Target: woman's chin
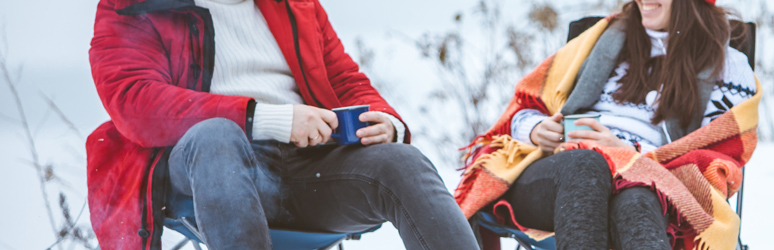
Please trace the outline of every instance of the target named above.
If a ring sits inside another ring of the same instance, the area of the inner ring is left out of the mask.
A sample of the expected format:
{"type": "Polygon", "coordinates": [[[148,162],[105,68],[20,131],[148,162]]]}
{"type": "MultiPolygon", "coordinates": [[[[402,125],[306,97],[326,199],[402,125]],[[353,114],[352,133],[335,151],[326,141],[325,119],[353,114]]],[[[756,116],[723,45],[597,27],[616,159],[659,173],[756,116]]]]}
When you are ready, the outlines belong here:
{"type": "Polygon", "coordinates": [[[659,24],[660,23],[652,22],[648,22],[647,20],[643,20],[642,25],[647,29],[651,30],[660,31],[665,30],[665,27],[661,27],[664,26],[659,24]]]}

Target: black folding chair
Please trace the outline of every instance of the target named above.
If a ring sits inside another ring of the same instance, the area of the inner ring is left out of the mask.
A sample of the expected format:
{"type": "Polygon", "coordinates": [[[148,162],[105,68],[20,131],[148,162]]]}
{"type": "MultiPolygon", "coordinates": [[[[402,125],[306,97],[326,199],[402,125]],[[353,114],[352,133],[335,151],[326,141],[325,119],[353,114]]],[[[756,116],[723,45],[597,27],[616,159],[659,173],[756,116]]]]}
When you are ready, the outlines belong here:
{"type": "MultiPolygon", "coordinates": [[[[512,238],[518,241],[517,249],[524,248],[534,250],[555,248],[553,236],[543,242],[536,242],[530,239],[525,235],[518,233],[518,229],[507,227],[494,222],[493,215],[486,213],[480,212],[475,215],[473,219],[475,226],[487,228],[501,237],[512,238]]],[[[750,22],[746,23],[736,20],[731,20],[731,26],[732,28],[730,46],[745,54],[748,58],[748,62],[753,69],[755,68],[755,49],[756,27],[755,23],[750,22]]],[[[570,41],[594,25],[604,17],[596,16],[579,19],[570,23],[567,41],[570,41]]],[[[744,186],[743,181],[737,196],[736,212],[741,220],[742,216],[742,206],[744,186]]],[[[737,243],[736,250],[748,250],[748,246],[741,243],[741,232],[737,243]]],[[[744,167],[742,170],[744,180],[744,167]]]]}

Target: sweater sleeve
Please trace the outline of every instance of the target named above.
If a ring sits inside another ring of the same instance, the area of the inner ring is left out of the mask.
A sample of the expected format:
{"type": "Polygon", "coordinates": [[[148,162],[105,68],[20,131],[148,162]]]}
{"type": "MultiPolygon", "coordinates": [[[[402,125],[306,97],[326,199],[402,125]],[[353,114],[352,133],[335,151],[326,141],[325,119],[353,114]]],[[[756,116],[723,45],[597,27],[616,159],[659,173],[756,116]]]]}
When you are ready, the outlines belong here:
{"type": "Polygon", "coordinates": [[[393,142],[397,142],[401,143],[404,142],[405,132],[405,127],[402,122],[401,120],[394,116],[384,112],[378,111],[376,111],[384,115],[389,119],[393,126],[395,130],[395,137],[393,142]]]}
{"type": "Polygon", "coordinates": [[[713,120],[732,108],[736,105],[752,97],[757,91],[756,81],[751,67],[749,66],[747,56],[733,48],[729,48],[724,66],[722,82],[716,86],[711,94],[707,107],[704,113],[704,118],[702,122],[702,127],[708,124],[713,120]]]}
{"type": "Polygon", "coordinates": [[[268,140],[272,139],[285,143],[290,143],[293,114],[293,105],[291,104],[278,105],[257,103],[253,121],[253,140],[268,140]]]}
{"type": "Polygon", "coordinates": [[[644,154],[648,152],[652,151],[658,148],[657,146],[648,143],[642,142],[640,142],[640,147],[641,145],[640,152],[640,153],[644,154]]]}
{"type": "Polygon", "coordinates": [[[515,139],[532,145],[536,145],[531,141],[530,135],[533,128],[543,120],[548,117],[537,110],[531,109],[523,109],[516,113],[513,117],[511,121],[511,136],[515,139]]]}

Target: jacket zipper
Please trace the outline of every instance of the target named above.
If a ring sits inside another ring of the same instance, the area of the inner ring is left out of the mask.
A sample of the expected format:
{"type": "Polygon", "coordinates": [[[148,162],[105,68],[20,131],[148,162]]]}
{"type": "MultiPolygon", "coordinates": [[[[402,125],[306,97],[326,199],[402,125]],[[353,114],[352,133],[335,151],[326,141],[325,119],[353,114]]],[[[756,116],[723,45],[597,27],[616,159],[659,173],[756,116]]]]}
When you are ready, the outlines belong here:
{"type": "Polygon", "coordinates": [[[192,61],[189,66],[192,71],[193,75],[193,80],[194,78],[193,85],[189,88],[192,90],[196,90],[196,86],[198,85],[198,81],[201,73],[200,67],[198,64],[199,61],[194,50],[194,49],[198,43],[199,39],[199,30],[196,25],[198,20],[194,14],[189,14],[189,36],[191,40],[192,46],[190,53],[190,57],[192,61]]]}
{"type": "Polygon", "coordinates": [[[148,231],[147,218],[148,211],[147,202],[147,191],[149,179],[152,174],[151,171],[155,162],[155,159],[160,149],[158,148],[154,148],[149,161],[148,168],[148,173],[144,175],[142,183],[140,197],[140,201],[142,205],[141,220],[141,228],[138,232],[138,234],[143,240],[142,250],[147,249],[147,246],[151,237],[149,229],[148,231]]]}
{"type": "MultiPolygon", "coordinates": [[[[189,9],[195,13],[191,15],[191,31],[198,34],[190,34],[196,36],[195,42],[199,41],[198,33],[203,32],[203,40],[200,47],[199,47],[202,51],[201,65],[198,66],[199,58],[196,58],[192,47],[192,59],[194,62],[190,65],[197,68],[194,73],[200,77],[202,83],[200,91],[209,93],[214,69],[214,56],[215,52],[214,41],[214,30],[212,18],[208,10],[197,6],[194,6],[189,9]],[[193,20],[197,14],[204,22],[204,29],[197,29],[194,22],[199,20],[193,20]]],[[[196,83],[192,88],[192,90],[196,90],[196,83]]]]}
{"type": "Polygon", "coordinates": [[[292,29],[292,32],[297,59],[299,66],[302,75],[304,80],[305,86],[307,90],[317,106],[321,108],[325,108],[324,107],[313,92],[308,82],[305,72],[302,59],[300,52],[300,48],[298,32],[297,24],[296,19],[291,9],[289,2],[291,0],[285,0],[285,3],[292,29]]]}

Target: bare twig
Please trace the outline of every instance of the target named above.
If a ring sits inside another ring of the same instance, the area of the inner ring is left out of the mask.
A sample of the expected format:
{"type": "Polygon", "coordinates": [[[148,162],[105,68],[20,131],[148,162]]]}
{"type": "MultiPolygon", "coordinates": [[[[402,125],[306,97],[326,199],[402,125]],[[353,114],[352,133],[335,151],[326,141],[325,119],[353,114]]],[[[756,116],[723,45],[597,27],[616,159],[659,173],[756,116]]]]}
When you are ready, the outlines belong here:
{"type": "Polygon", "coordinates": [[[44,114],[42,119],[38,122],[38,124],[33,131],[32,134],[34,138],[38,138],[38,135],[39,137],[41,131],[43,130],[45,123],[50,115],[51,111],[50,110],[46,110],[44,114]]]}
{"type": "MultiPolygon", "coordinates": [[[[23,129],[29,146],[33,164],[38,174],[39,183],[50,225],[56,238],[60,238],[56,229],[57,227],[55,222],[46,187],[46,183],[45,174],[42,166],[40,163],[38,153],[24,109],[20,96],[15,85],[15,81],[11,79],[10,73],[8,69],[7,58],[8,45],[5,30],[5,25],[3,24],[0,31],[2,33],[3,49],[0,53],[0,73],[2,73],[3,77],[13,96],[15,101],[23,129]]],[[[21,67],[15,74],[21,75],[21,67]]],[[[16,80],[21,79],[17,76],[16,80]]]]}
{"type": "MultiPolygon", "coordinates": [[[[48,250],[55,246],[58,246],[65,238],[64,236],[70,235],[77,240],[81,241],[85,244],[87,248],[91,247],[87,245],[89,240],[80,235],[77,227],[77,223],[85,210],[87,204],[87,200],[85,200],[75,220],[71,220],[68,207],[65,201],[64,195],[60,193],[60,205],[65,221],[66,226],[60,232],[61,237],[55,242],[53,244],[46,248],[48,250]]],[[[71,242],[71,249],[72,247],[74,242],[71,242]]]]}
{"type": "Polygon", "coordinates": [[[0,118],[3,119],[4,119],[12,123],[21,123],[21,121],[12,117],[9,116],[3,113],[0,113],[0,118]]]}
{"type": "Polygon", "coordinates": [[[43,93],[39,92],[40,96],[45,100],[51,110],[53,110],[63,122],[67,125],[70,130],[78,136],[78,138],[83,138],[82,134],[81,133],[77,128],[73,122],[62,112],[58,105],[54,102],[47,96],[43,93]]]}

